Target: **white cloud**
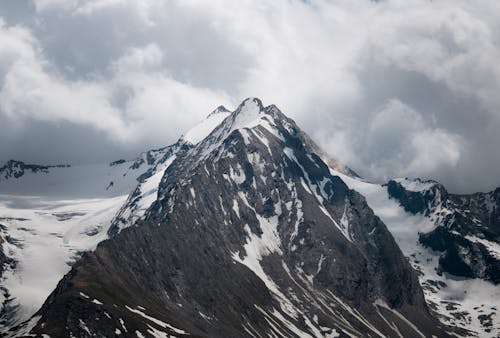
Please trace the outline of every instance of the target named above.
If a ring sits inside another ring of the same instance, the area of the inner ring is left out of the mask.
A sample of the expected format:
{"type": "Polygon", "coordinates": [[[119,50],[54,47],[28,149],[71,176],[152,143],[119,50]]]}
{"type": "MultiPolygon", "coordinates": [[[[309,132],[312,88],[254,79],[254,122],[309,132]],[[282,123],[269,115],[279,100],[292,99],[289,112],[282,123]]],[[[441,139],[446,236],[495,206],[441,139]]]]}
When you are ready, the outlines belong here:
{"type": "Polygon", "coordinates": [[[161,53],[155,45],[148,45],[143,48],[134,48],[112,65],[115,71],[111,84],[116,92],[125,92],[130,94],[124,101],[123,112],[127,121],[133,121],[132,126],[135,137],[142,139],[146,138],[156,143],[168,139],[172,142],[184,131],[205,117],[211,108],[223,104],[232,104],[231,99],[225,93],[205,88],[200,88],[184,83],[175,80],[166,72],[160,68],[161,53]],[[146,69],[153,70],[145,73],[146,69]]]}
{"type": "Polygon", "coordinates": [[[34,3],[37,11],[53,10],[62,9],[69,9],[74,8],[78,5],[78,0],[34,0],[34,3]]]}
{"type": "Polygon", "coordinates": [[[160,66],[163,59],[163,53],[157,44],[152,43],[142,47],[134,47],[130,48],[126,53],[117,60],[112,63],[111,67],[114,71],[119,72],[125,72],[131,69],[138,70],[148,68],[155,68],[160,66]]]}
{"type": "Polygon", "coordinates": [[[127,143],[141,140],[155,143],[174,141],[180,132],[186,129],[207,114],[210,108],[222,103],[230,103],[229,98],[222,93],[181,83],[173,79],[161,69],[162,51],[154,44],[131,48],[121,57],[110,66],[111,78],[97,78],[73,81],[65,79],[48,67],[42,55],[36,51],[36,44],[29,32],[18,28],[7,29],[3,28],[0,32],[0,40],[5,48],[0,54],[0,60],[6,70],[0,92],[0,112],[12,120],[34,119],[56,123],[64,121],[79,124],[85,124],[109,134],[114,140],[127,143]],[[127,94],[122,99],[121,107],[117,105],[117,96],[123,93],[127,94]]]}
{"type": "Polygon", "coordinates": [[[19,26],[7,27],[2,18],[0,18],[0,81],[12,65],[19,60],[33,60],[36,56],[37,50],[35,39],[27,29],[19,26]]]}
{"type": "Polygon", "coordinates": [[[119,138],[125,138],[127,131],[126,123],[122,120],[120,111],[111,105],[109,101],[111,92],[106,86],[98,82],[69,82],[48,73],[37,63],[32,63],[22,60],[12,65],[4,79],[4,84],[0,93],[0,109],[11,118],[31,118],[56,122],[65,120],[74,123],[86,124],[109,132],[119,138]]]}
{"type": "Polygon", "coordinates": [[[416,150],[414,159],[408,164],[407,173],[414,177],[424,175],[428,176],[438,169],[448,168],[452,171],[460,158],[460,139],[456,136],[439,129],[434,130],[425,130],[419,133],[415,134],[411,140],[412,147],[416,150]]]}
{"type": "Polygon", "coordinates": [[[392,64],[403,69],[423,74],[433,81],[442,82],[458,95],[468,95],[475,98],[488,110],[496,113],[500,107],[500,99],[497,93],[500,91],[500,68],[495,65],[500,56],[498,25],[495,21],[500,20],[500,11],[493,9],[491,1],[466,2],[458,1],[438,1],[432,6],[423,1],[410,1],[413,6],[399,5],[398,16],[391,9],[380,11],[370,35],[370,46],[378,61],[392,64]]]}
{"type": "Polygon", "coordinates": [[[351,152],[355,154],[357,163],[364,163],[361,173],[378,180],[383,181],[396,176],[407,176],[411,177],[422,176],[426,177],[431,176],[439,169],[454,169],[461,155],[461,138],[457,135],[435,127],[425,121],[421,114],[397,99],[391,99],[383,106],[368,117],[365,126],[358,126],[361,128],[356,133],[363,135],[361,139],[353,137],[345,137],[352,142],[340,144],[343,149],[347,148],[351,152]]]}

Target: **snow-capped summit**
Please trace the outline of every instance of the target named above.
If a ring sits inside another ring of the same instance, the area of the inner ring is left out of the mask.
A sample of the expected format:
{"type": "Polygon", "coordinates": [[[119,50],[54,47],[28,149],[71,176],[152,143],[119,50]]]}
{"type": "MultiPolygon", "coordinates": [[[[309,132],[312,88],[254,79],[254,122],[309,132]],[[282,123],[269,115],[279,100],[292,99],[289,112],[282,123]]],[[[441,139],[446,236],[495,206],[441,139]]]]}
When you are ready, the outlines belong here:
{"type": "Polygon", "coordinates": [[[189,130],[186,134],[181,137],[181,139],[193,145],[197,144],[202,140],[231,113],[223,106],[220,106],[211,113],[202,121],[194,127],[189,130]]]}
{"type": "Polygon", "coordinates": [[[212,115],[228,113],[230,113],[230,112],[225,106],[221,105],[220,105],[210,113],[207,117],[207,118],[211,116],[212,115]]]}
{"type": "Polygon", "coordinates": [[[230,118],[231,130],[234,130],[244,128],[249,128],[253,127],[258,124],[266,113],[267,113],[260,99],[256,98],[247,98],[238,106],[236,110],[232,113],[230,118]]]}

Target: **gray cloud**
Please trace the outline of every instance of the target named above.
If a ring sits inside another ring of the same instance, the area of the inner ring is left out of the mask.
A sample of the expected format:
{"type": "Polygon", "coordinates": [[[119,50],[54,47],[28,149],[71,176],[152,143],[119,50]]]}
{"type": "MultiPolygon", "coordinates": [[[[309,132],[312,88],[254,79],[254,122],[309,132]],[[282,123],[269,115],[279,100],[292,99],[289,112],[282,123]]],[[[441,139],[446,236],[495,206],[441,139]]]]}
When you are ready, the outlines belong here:
{"type": "Polygon", "coordinates": [[[421,176],[440,180],[453,191],[463,192],[492,189],[500,184],[498,147],[500,143],[500,67],[500,11],[494,0],[483,0],[473,3],[463,0],[391,0],[376,2],[365,0],[343,1],[268,1],[52,0],[14,1],[6,0],[0,7],[0,161],[13,157],[34,161],[82,163],[133,156],[137,151],[170,143],[220,103],[233,108],[244,97],[259,96],[266,103],[275,103],[302,126],[330,153],[369,179],[381,181],[394,176],[421,176]]]}

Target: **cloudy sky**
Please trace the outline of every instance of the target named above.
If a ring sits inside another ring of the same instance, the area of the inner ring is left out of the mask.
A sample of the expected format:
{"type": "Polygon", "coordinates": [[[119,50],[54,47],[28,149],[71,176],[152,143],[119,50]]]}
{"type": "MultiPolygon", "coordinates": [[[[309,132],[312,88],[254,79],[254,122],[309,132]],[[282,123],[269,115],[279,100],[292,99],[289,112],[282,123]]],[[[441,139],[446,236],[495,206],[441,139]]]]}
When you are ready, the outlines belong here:
{"type": "Polygon", "coordinates": [[[377,181],[396,176],[423,177],[438,179],[454,192],[486,191],[500,185],[500,7],[497,0],[394,0],[380,1],[358,0],[251,0],[87,0],[1,0],[0,5],[0,163],[12,158],[39,163],[87,163],[134,157],[140,151],[169,144],[220,104],[233,109],[246,97],[257,96],[266,104],[274,103],[312,136],[325,150],[367,178],[377,181]]]}

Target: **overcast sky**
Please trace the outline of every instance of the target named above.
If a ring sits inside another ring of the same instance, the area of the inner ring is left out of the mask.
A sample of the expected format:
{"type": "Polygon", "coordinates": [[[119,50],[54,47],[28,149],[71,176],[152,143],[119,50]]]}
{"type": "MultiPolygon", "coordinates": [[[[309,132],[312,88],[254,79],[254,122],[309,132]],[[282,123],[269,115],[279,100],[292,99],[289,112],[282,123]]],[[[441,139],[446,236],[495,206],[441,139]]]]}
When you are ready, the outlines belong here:
{"type": "Polygon", "coordinates": [[[400,0],[380,1],[358,0],[305,1],[291,0],[246,1],[198,0],[1,0],[0,5],[0,163],[12,158],[38,163],[87,163],[134,157],[138,152],[172,143],[184,132],[221,103],[232,110],[246,97],[257,96],[266,104],[274,103],[304,129],[329,153],[368,179],[382,181],[395,176],[424,177],[439,180],[453,192],[486,191],[500,185],[500,6],[497,0],[400,0]]]}

